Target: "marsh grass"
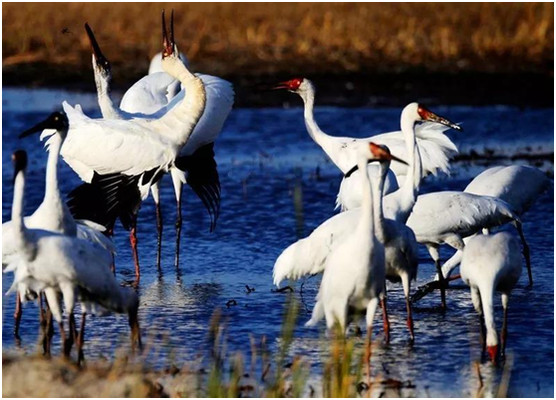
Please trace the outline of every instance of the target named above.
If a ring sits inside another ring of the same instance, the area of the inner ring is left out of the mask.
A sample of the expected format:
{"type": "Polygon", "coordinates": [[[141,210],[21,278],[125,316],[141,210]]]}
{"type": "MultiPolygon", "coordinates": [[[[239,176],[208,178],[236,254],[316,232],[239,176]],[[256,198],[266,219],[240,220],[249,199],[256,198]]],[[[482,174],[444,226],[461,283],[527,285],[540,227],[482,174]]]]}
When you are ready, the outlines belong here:
{"type": "MultiPolygon", "coordinates": [[[[520,3],[504,4],[482,3],[273,3],[22,3],[5,3],[3,7],[3,72],[14,71],[16,67],[39,68],[57,66],[59,78],[91,80],[90,47],[82,25],[87,22],[92,26],[106,55],[113,63],[116,82],[130,82],[145,73],[150,57],[161,50],[160,15],[162,8],[175,10],[176,37],[180,49],[185,52],[196,70],[223,76],[268,74],[355,73],[374,71],[402,71],[410,69],[450,72],[463,71],[553,71],[553,3],[520,3]]],[[[49,80],[56,77],[42,76],[35,79],[49,80]]]]}

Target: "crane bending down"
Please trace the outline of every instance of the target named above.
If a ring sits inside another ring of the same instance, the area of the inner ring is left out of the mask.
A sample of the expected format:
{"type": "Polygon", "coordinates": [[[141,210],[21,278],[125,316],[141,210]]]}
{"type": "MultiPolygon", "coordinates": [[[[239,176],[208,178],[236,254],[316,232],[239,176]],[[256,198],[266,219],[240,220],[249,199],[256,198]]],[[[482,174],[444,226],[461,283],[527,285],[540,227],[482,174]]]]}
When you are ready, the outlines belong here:
{"type": "MultiPolygon", "coordinates": [[[[361,219],[361,208],[357,208],[338,214],[324,222],[307,237],[296,242],[283,251],[276,261],[273,272],[274,282],[278,286],[283,279],[297,279],[303,276],[320,273],[325,269],[326,261],[333,250],[350,233],[361,219]]],[[[411,185],[402,187],[399,191],[410,188],[400,197],[396,191],[384,197],[383,204],[385,221],[386,269],[386,275],[389,280],[402,281],[408,314],[407,322],[411,337],[413,337],[411,310],[408,298],[410,290],[410,281],[415,278],[417,265],[413,255],[415,251],[415,245],[413,232],[405,226],[405,222],[414,204],[418,187],[414,188],[410,174],[405,181],[410,181],[411,185]]],[[[451,122],[437,116],[421,105],[412,103],[404,108],[401,115],[401,122],[402,130],[414,129],[415,122],[423,120],[428,120],[446,124],[451,122]]],[[[414,165],[409,165],[410,171],[419,171],[419,150],[415,149],[414,165]]],[[[404,136],[411,138],[409,133],[404,136]]],[[[420,179],[418,175],[417,183],[420,179]]]]}
{"type": "Polygon", "coordinates": [[[486,345],[488,353],[492,362],[496,363],[499,342],[494,319],[494,291],[501,291],[503,311],[503,321],[501,337],[502,350],[500,354],[504,355],[507,338],[507,313],[509,294],[519,279],[522,269],[520,249],[518,241],[509,232],[501,232],[491,235],[477,235],[470,239],[464,248],[461,264],[461,275],[464,282],[470,286],[473,305],[480,317],[482,343],[485,343],[483,323],[486,327],[486,345]]]}
{"type": "MultiPolygon", "coordinates": [[[[304,114],[305,124],[309,135],[324,151],[335,165],[345,174],[353,168],[357,162],[356,158],[358,143],[367,143],[371,141],[378,144],[386,145],[392,153],[396,154],[405,159],[409,159],[411,155],[407,153],[406,141],[403,133],[399,131],[380,134],[368,138],[336,137],[328,135],[321,130],[314,118],[315,87],[311,81],[305,78],[296,78],[276,85],[274,89],[284,89],[298,94],[304,102],[304,114]]],[[[451,140],[441,132],[449,128],[440,128],[430,124],[424,124],[415,128],[415,134],[422,161],[422,172],[423,176],[440,172],[449,172],[449,158],[457,152],[457,148],[451,140]]],[[[407,173],[407,166],[393,164],[391,168],[395,177],[390,174],[386,182],[386,192],[394,191],[400,181],[407,173]]],[[[356,202],[360,202],[358,178],[354,177],[356,182],[349,187],[357,190],[353,195],[347,194],[348,187],[344,188],[338,200],[343,209],[353,207],[352,203],[343,204],[344,199],[355,195],[356,202]]],[[[447,126],[454,128],[458,125],[452,124],[447,126]]],[[[462,129],[458,127],[454,129],[462,129]]]]}
{"type": "MultiPolygon", "coordinates": [[[[25,223],[28,228],[39,229],[77,237],[99,245],[114,255],[116,251],[111,240],[103,234],[104,227],[89,221],[75,221],[66,205],[62,200],[58,184],[58,173],[57,169],[60,150],[68,128],[68,121],[64,114],[57,112],[50,115],[47,120],[31,128],[20,134],[20,138],[41,131],[41,140],[48,138],[46,144],[48,151],[48,156],[46,170],[45,192],[43,200],[37,209],[29,216],[25,217],[25,223]]],[[[17,243],[15,239],[13,221],[8,221],[2,224],[2,264],[6,265],[10,263],[11,258],[17,254],[17,243]]],[[[22,310],[19,295],[16,301],[16,309],[14,315],[14,334],[18,339],[20,322],[22,315],[22,310]]]]}
{"type": "Polygon", "coordinates": [[[152,119],[136,118],[120,120],[92,119],[83,114],[80,110],[63,103],[69,122],[70,128],[61,152],[66,161],[86,183],[71,192],[69,206],[74,216],[93,220],[109,228],[113,227],[115,221],[118,216],[126,228],[131,228],[132,243],[134,250],[136,279],[141,278],[137,255],[135,228],[137,212],[141,202],[148,194],[150,187],[159,180],[162,175],[172,169],[181,150],[188,141],[205,108],[206,94],[202,80],[191,73],[179,59],[173,39],[173,30],[170,40],[166,31],[163,13],[163,39],[164,51],[162,65],[166,72],[180,81],[188,94],[161,117],[152,119]]]}
{"type": "MultiPolygon", "coordinates": [[[[139,304],[138,297],[132,289],[120,287],[111,270],[112,256],[110,252],[97,245],[79,238],[44,230],[27,228],[23,216],[23,210],[27,154],[23,151],[16,151],[13,156],[15,170],[14,189],[14,196],[12,208],[12,224],[17,253],[10,261],[4,272],[14,272],[14,281],[8,293],[16,291],[22,301],[27,301],[32,293],[44,293],[53,316],[59,325],[64,354],[68,357],[73,343],[72,332],[73,311],[76,299],[85,303],[84,309],[89,311],[100,309],[128,314],[131,333],[132,345],[141,346],[140,334],[137,313],[139,304]],[[64,328],[61,306],[59,298],[60,293],[63,298],[64,305],[70,321],[70,335],[66,336],[64,328]]],[[[85,314],[84,312],[78,343],[78,351],[81,357],[84,334],[85,314]]]]}
{"type": "MultiPolygon", "coordinates": [[[[481,196],[463,192],[451,191],[441,191],[418,196],[412,213],[407,221],[407,225],[414,231],[418,242],[425,245],[434,261],[439,280],[439,284],[441,293],[442,307],[446,309],[445,294],[446,283],[440,265],[439,247],[443,244],[447,244],[457,250],[464,250],[464,238],[475,234],[483,229],[490,229],[510,222],[521,224],[520,220],[509,204],[497,198],[489,196],[481,196]]],[[[420,299],[421,294],[415,294],[413,301],[420,299]]]]}
{"type": "MultiPolygon", "coordinates": [[[[220,132],[233,106],[234,92],[232,85],[227,81],[210,75],[194,74],[203,81],[206,93],[206,104],[204,112],[194,129],[190,139],[182,149],[170,171],[174,185],[177,206],[175,266],[179,265],[179,252],[182,221],[181,214],[181,199],[183,183],[187,183],[203,202],[211,218],[210,231],[214,229],[219,214],[220,204],[220,182],[214,155],[214,141],[220,132]]],[[[92,57],[98,100],[103,117],[115,119],[150,118],[163,115],[185,96],[185,90],[181,90],[180,82],[165,72],[150,67],[148,75],[136,82],[125,94],[118,109],[110,98],[112,76],[110,63],[103,54],[91,28],[85,24],[93,51],[92,57]]],[[[159,180],[150,187],[155,203],[157,219],[157,265],[160,269],[161,243],[163,226],[159,195],[159,180]]],[[[186,57],[179,53],[182,61],[187,66],[186,57]]],[[[162,67],[161,62],[157,59],[156,67],[162,67]]],[[[171,19],[171,30],[173,30],[173,13],[171,19]]]]}
{"type": "MultiPolygon", "coordinates": [[[[499,166],[490,168],[484,171],[472,180],[464,190],[466,192],[481,195],[493,196],[505,201],[510,205],[517,215],[521,217],[550,185],[550,179],[541,171],[536,168],[528,166],[515,165],[513,166],[499,166]]],[[[461,262],[462,252],[458,250],[452,257],[443,264],[442,271],[445,277],[449,276],[455,267],[461,262]]],[[[515,222],[514,224],[520,236],[525,257],[526,263],[530,263],[529,248],[524,236],[521,224],[515,222]]],[[[532,285],[532,276],[529,276],[529,281],[532,285]]],[[[464,238],[464,244],[469,239],[464,238]]]]}

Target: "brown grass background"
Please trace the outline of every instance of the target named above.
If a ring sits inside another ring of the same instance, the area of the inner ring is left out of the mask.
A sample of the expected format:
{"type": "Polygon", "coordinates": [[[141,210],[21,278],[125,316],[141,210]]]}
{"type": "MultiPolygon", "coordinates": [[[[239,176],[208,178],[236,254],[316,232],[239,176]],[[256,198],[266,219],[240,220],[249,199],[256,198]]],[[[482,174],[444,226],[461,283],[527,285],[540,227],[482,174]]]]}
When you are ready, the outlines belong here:
{"type": "Polygon", "coordinates": [[[286,75],[334,74],[339,75],[419,72],[452,74],[460,72],[487,73],[537,73],[553,76],[554,49],[554,3],[521,3],[505,4],[481,3],[159,3],[4,3],[3,8],[3,74],[5,83],[31,85],[85,82],[91,85],[90,47],[83,26],[86,21],[91,25],[105,54],[112,63],[116,81],[121,85],[134,81],[145,73],[151,56],[161,50],[160,15],[162,9],[175,10],[176,40],[181,51],[186,53],[196,71],[227,77],[252,77],[286,75]]]}

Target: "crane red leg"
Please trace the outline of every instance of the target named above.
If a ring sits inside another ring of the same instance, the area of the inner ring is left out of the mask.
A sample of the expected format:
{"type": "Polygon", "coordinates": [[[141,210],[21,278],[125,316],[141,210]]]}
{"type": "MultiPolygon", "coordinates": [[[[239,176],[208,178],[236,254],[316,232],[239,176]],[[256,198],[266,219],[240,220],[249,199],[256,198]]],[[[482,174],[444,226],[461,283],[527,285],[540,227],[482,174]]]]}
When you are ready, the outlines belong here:
{"type": "Polygon", "coordinates": [[[64,357],[68,358],[69,357],[68,344],[68,340],[64,329],[63,322],[64,321],[60,322],[59,323],[59,328],[61,337],[62,349],[64,357]]]}
{"type": "Polygon", "coordinates": [[[414,341],[414,326],[413,322],[411,305],[407,296],[405,300],[406,301],[407,317],[407,324],[410,334],[410,338],[412,344],[414,341]]]}
{"type": "Polygon", "coordinates": [[[40,332],[39,339],[40,337],[39,343],[43,350],[43,355],[46,354],[47,348],[47,323],[45,315],[45,311],[43,305],[43,297],[42,293],[39,293],[39,322],[40,332]]]}
{"type": "Polygon", "coordinates": [[[390,333],[390,329],[387,310],[386,303],[386,296],[382,297],[380,301],[383,315],[383,326],[385,335],[385,339],[386,343],[389,343],[390,333]]]}
{"type": "Polygon", "coordinates": [[[20,323],[22,316],[22,308],[21,301],[19,293],[17,293],[16,298],[16,306],[14,314],[14,334],[16,341],[16,342],[19,347],[20,342],[19,329],[20,323]]]}
{"type": "Polygon", "coordinates": [[[51,343],[53,335],[53,318],[52,313],[49,307],[48,308],[48,304],[46,301],[46,306],[47,306],[45,315],[46,323],[45,333],[46,337],[45,342],[46,340],[45,351],[45,355],[49,357],[51,354],[51,343]]]}
{"type": "Polygon", "coordinates": [[[370,389],[371,385],[371,373],[370,366],[372,347],[372,326],[368,326],[367,329],[366,347],[365,354],[366,376],[367,374],[367,384],[370,389]]]}
{"type": "Polygon", "coordinates": [[[133,259],[134,257],[135,270],[136,282],[139,282],[140,278],[140,270],[138,253],[137,248],[137,237],[136,233],[137,221],[137,215],[135,214],[132,219],[131,225],[130,236],[130,242],[132,247],[133,259]]]}
{"type": "Polygon", "coordinates": [[[78,357],[77,364],[80,365],[84,360],[83,348],[84,340],[84,334],[86,317],[86,313],[84,312],[83,311],[82,316],[81,323],[79,333],[77,339],[77,347],[78,357]]]}

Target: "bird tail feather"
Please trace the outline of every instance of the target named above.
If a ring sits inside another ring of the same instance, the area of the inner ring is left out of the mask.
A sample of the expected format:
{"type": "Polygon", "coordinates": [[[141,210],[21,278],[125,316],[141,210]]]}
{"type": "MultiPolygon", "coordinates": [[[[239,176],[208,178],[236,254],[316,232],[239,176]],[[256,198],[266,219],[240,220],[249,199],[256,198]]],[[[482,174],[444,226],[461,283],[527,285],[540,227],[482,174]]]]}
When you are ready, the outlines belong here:
{"type": "Polygon", "coordinates": [[[321,320],[325,317],[324,308],[323,302],[319,299],[316,303],[313,309],[311,319],[305,323],[305,326],[308,327],[314,326],[321,320]]]}
{"type": "Polygon", "coordinates": [[[209,214],[210,220],[210,232],[214,231],[220,210],[221,190],[218,171],[216,162],[214,158],[214,143],[210,143],[197,149],[192,155],[180,156],[175,160],[175,167],[187,173],[186,182],[197,195],[203,203],[209,214]]]}

